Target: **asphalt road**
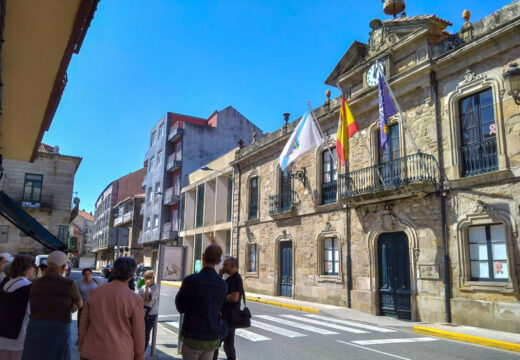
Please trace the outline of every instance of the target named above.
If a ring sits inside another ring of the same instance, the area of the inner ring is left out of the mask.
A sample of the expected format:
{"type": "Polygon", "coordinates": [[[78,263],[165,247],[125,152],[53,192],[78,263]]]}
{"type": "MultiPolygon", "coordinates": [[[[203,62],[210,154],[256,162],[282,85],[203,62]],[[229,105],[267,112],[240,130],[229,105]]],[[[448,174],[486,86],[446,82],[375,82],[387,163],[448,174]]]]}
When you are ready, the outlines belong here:
{"type": "MultiPolygon", "coordinates": [[[[252,328],[237,330],[235,341],[238,359],[263,360],[341,359],[378,360],[399,359],[403,360],[420,359],[457,359],[486,360],[519,359],[518,354],[497,349],[420,335],[407,330],[384,327],[376,324],[369,324],[353,321],[347,321],[327,316],[317,315],[252,302],[248,302],[248,306],[253,314],[252,328]]],[[[159,322],[178,334],[178,314],[175,308],[174,301],[178,288],[163,285],[161,290],[159,322]]]]}

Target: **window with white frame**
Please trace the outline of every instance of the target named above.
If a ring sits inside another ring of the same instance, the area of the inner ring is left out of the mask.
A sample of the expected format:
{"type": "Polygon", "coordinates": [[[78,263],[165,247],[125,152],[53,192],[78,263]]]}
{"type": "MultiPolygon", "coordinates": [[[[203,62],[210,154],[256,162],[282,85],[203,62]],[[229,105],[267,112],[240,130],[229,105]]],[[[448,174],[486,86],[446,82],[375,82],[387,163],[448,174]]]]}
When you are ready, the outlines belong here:
{"type": "Polygon", "coordinates": [[[156,140],[156,132],[154,131],[151,136],[151,138],[150,145],[153,146],[155,144],[156,140]]]}
{"type": "Polygon", "coordinates": [[[323,239],[323,266],[324,264],[323,273],[325,275],[339,275],[339,239],[335,237],[330,237],[332,238],[327,238],[323,239]]]}
{"type": "Polygon", "coordinates": [[[257,244],[248,244],[248,272],[256,272],[257,270],[257,244]]]}
{"type": "Polygon", "coordinates": [[[508,281],[509,277],[508,270],[508,264],[506,242],[505,228],[503,224],[491,224],[489,225],[470,226],[468,229],[468,240],[470,253],[471,271],[471,280],[476,281],[508,281]]]}
{"type": "Polygon", "coordinates": [[[154,195],[154,199],[158,200],[159,198],[160,200],[160,195],[162,195],[161,192],[161,185],[158,181],[155,185],[154,195]]]}
{"type": "Polygon", "coordinates": [[[162,157],[163,152],[161,149],[157,154],[156,162],[156,166],[160,165],[162,157]]]}
{"type": "Polygon", "coordinates": [[[146,220],[145,225],[145,230],[149,230],[151,227],[151,222],[149,216],[146,220]]]}
{"type": "Polygon", "coordinates": [[[159,225],[159,219],[158,215],[154,215],[153,220],[153,228],[156,229],[159,225]]]}
{"type": "Polygon", "coordinates": [[[150,188],[149,186],[147,193],[147,200],[150,201],[151,201],[153,196],[151,195],[153,195],[152,192],[153,191],[151,186],[150,188]]]}
{"type": "Polygon", "coordinates": [[[158,138],[162,137],[164,134],[164,123],[159,126],[158,134],[158,138]]]}

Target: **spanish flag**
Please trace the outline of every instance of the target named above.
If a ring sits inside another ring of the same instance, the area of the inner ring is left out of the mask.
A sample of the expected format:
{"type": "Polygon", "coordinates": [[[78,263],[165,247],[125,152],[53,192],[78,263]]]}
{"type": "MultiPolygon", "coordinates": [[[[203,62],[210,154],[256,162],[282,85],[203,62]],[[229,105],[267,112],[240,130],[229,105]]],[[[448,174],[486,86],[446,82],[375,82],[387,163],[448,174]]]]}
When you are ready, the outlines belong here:
{"type": "Polygon", "coordinates": [[[341,161],[342,165],[345,165],[348,158],[348,146],[349,138],[359,131],[359,129],[343,95],[342,94],[340,114],[338,125],[336,144],[336,150],[338,157],[341,161]]]}

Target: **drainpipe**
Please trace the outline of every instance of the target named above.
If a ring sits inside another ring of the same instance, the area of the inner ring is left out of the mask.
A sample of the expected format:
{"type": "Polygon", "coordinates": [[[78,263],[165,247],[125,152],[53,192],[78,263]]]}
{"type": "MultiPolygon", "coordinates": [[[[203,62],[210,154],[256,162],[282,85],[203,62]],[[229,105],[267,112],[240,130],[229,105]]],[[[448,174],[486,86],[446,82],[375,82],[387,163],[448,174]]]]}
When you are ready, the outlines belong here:
{"type": "Polygon", "coordinates": [[[236,248],[236,257],[238,265],[240,264],[239,257],[239,241],[240,233],[239,229],[240,229],[239,225],[240,221],[240,214],[241,208],[240,210],[241,189],[241,171],[240,166],[241,165],[237,164],[238,176],[238,190],[237,199],[238,197],[237,206],[237,216],[236,225],[237,223],[236,229],[237,233],[236,248]]]}
{"type": "Polygon", "coordinates": [[[432,88],[436,126],[437,153],[439,170],[439,188],[438,192],[440,200],[441,223],[441,227],[443,250],[443,279],[445,308],[445,320],[447,323],[451,323],[451,305],[450,301],[451,297],[450,280],[450,271],[449,252],[447,232],[446,211],[446,192],[444,186],[445,171],[442,150],[442,144],[441,123],[438,99],[438,92],[436,76],[435,72],[433,70],[430,74],[430,84],[432,88]]]}
{"type": "Polygon", "coordinates": [[[351,261],[351,248],[350,244],[351,240],[350,236],[351,218],[351,208],[348,204],[346,207],[346,228],[345,232],[346,240],[346,269],[347,273],[346,282],[346,302],[347,308],[351,308],[351,297],[352,281],[352,277],[351,268],[352,270],[351,261]]]}

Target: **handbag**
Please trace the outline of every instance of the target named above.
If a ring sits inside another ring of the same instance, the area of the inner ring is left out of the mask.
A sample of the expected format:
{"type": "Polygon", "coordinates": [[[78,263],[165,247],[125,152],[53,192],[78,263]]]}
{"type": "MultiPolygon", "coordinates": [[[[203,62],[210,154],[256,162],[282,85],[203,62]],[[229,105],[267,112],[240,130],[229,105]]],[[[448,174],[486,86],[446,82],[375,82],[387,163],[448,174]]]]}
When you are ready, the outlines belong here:
{"type": "Polygon", "coordinates": [[[229,314],[226,319],[229,327],[232,328],[247,328],[251,326],[251,319],[252,315],[246,304],[245,294],[243,288],[242,289],[241,293],[243,297],[244,307],[243,309],[235,309],[229,312],[229,314]]]}

